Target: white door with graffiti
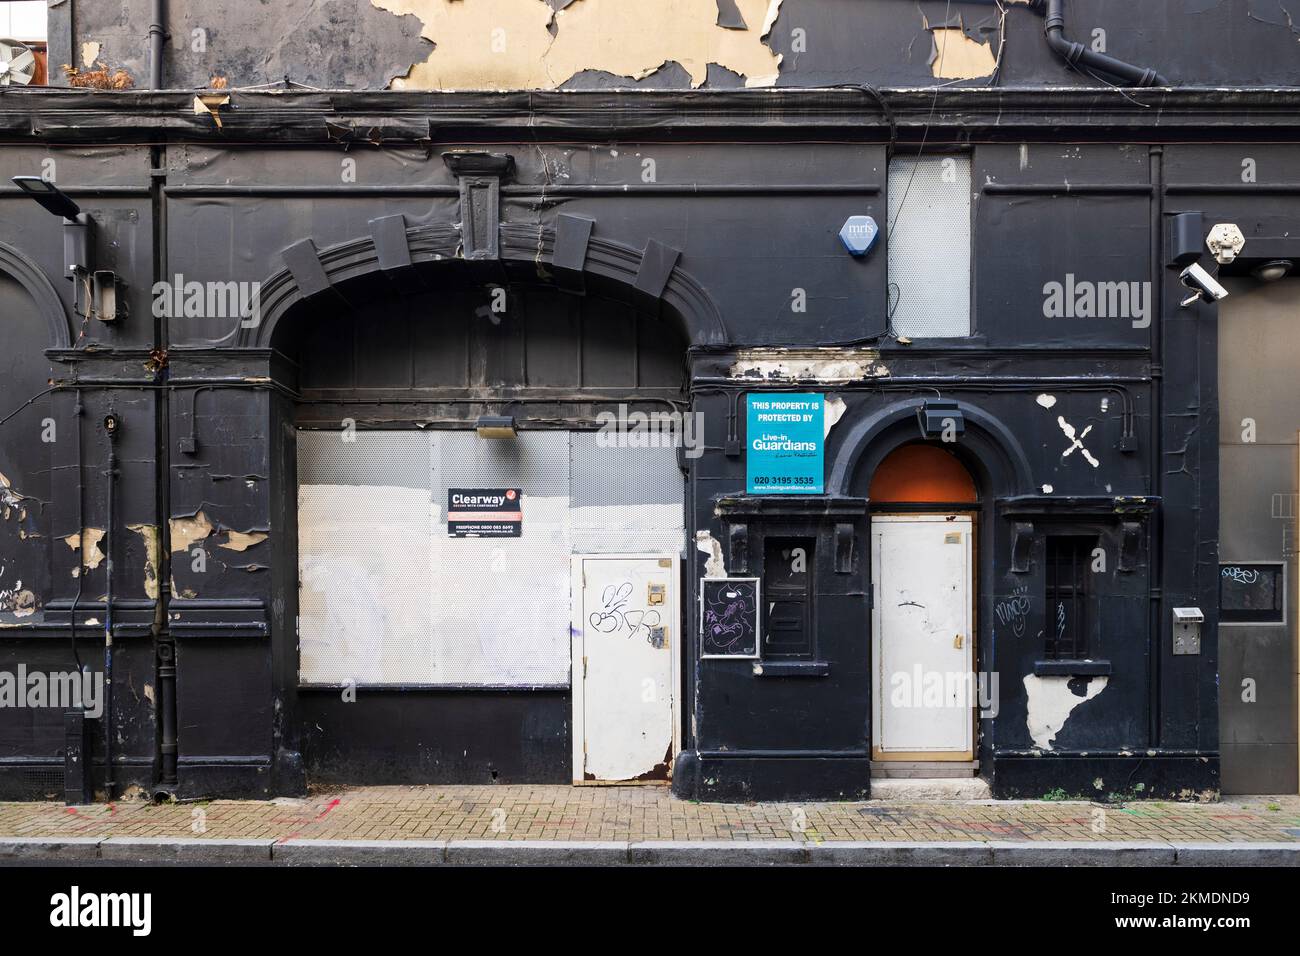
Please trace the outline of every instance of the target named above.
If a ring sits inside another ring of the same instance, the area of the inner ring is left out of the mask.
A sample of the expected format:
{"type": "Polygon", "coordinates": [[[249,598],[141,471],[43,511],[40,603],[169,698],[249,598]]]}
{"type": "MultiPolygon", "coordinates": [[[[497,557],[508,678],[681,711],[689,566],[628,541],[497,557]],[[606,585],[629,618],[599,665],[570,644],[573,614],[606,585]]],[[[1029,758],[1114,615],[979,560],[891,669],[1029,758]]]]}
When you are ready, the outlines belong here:
{"type": "Polygon", "coordinates": [[[972,518],[967,515],[918,514],[914,515],[875,515],[872,519],[874,701],[873,712],[873,758],[879,760],[972,760],[975,693],[972,623],[972,518]]]}
{"type": "Polygon", "coordinates": [[[573,778],[575,783],[650,782],[668,780],[678,744],[676,701],[680,648],[677,557],[665,555],[604,555],[573,557],[573,684],[574,714],[573,778]]]}

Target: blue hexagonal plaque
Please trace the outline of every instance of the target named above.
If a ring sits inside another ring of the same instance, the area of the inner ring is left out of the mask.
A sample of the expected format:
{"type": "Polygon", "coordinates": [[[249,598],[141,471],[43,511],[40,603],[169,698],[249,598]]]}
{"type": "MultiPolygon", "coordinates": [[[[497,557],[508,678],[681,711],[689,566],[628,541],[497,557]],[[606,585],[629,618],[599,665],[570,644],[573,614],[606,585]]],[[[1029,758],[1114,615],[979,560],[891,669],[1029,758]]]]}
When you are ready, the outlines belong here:
{"type": "Polygon", "coordinates": [[[854,256],[864,256],[872,247],[879,231],[876,223],[872,216],[859,215],[848,218],[839,232],[839,237],[847,250],[854,256]]]}

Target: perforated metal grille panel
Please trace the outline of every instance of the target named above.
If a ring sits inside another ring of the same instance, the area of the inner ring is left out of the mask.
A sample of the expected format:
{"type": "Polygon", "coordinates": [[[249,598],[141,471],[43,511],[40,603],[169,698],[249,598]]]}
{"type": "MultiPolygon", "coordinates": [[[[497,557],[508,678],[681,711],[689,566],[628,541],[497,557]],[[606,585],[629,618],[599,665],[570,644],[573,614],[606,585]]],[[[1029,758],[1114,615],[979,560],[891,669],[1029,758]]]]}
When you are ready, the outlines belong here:
{"type": "Polygon", "coordinates": [[[348,442],[344,432],[301,432],[298,436],[299,488],[299,612],[300,666],[304,681],[330,683],[378,683],[410,679],[409,675],[427,673],[429,661],[428,612],[432,597],[428,550],[433,524],[429,478],[430,443],[424,434],[395,432],[355,433],[348,442]]]}
{"type": "Polygon", "coordinates": [[[888,250],[889,302],[892,309],[891,325],[896,334],[913,338],[970,336],[970,305],[971,177],[969,156],[922,156],[891,159],[888,174],[888,250]]]}
{"type": "Polygon", "coordinates": [[[469,432],[365,432],[346,443],[336,431],[299,431],[300,675],[303,683],[337,683],[536,686],[570,682],[570,554],[683,550],[683,482],[673,447],[602,447],[596,434],[526,430],[513,440],[484,440],[469,432]],[[448,538],[445,519],[448,488],[522,488],[523,534],[518,538],[448,538]]]}
{"type": "Polygon", "coordinates": [[[569,503],[569,457],[567,432],[522,432],[514,440],[484,440],[472,432],[439,432],[428,435],[434,444],[434,496],[444,519],[449,488],[522,488],[523,529],[520,538],[449,538],[441,519],[431,542],[435,597],[431,615],[435,659],[430,679],[435,683],[496,684],[566,684],[569,679],[569,555],[566,519],[569,503]]]}
{"type": "MultiPolygon", "coordinates": [[[[596,432],[570,433],[572,472],[572,508],[569,516],[574,553],[631,553],[643,551],[680,552],[684,535],[683,518],[684,479],[677,463],[674,447],[609,447],[609,439],[596,432]]],[[[623,443],[634,435],[622,435],[623,443]]]]}

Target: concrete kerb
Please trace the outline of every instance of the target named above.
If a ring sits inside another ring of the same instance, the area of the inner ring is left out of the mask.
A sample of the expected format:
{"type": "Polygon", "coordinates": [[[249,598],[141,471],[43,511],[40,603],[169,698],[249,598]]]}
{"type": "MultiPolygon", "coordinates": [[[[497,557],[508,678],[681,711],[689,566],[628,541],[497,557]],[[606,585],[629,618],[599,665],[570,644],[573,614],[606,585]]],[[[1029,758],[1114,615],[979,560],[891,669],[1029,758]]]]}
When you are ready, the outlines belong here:
{"type": "Polygon", "coordinates": [[[810,863],[821,866],[990,866],[995,862],[988,842],[978,840],[940,842],[888,842],[866,841],[825,842],[810,845],[810,863]]]}
{"type": "Polygon", "coordinates": [[[127,864],[276,864],[290,866],[449,865],[512,866],[611,866],[626,865],[671,866],[1084,866],[1115,867],[1140,866],[1300,866],[1300,842],[1210,843],[1143,841],[1110,842],[1012,841],[887,842],[883,841],[665,841],[355,840],[187,839],[164,837],[0,837],[0,865],[71,864],[101,862],[127,864]]]}
{"type": "Polygon", "coordinates": [[[1061,841],[988,841],[993,864],[997,866],[1096,866],[1100,867],[1175,866],[1176,858],[1173,845],[1158,841],[1126,841],[1085,843],[1061,841]]]}
{"type": "Polygon", "coordinates": [[[100,844],[99,860],[146,864],[242,864],[271,863],[272,839],[196,839],[161,837],[114,837],[105,839],[100,844]]]}
{"type": "Polygon", "coordinates": [[[273,862],[291,866],[366,866],[379,865],[400,866],[441,865],[445,863],[448,840],[409,840],[403,841],[363,840],[315,840],[296,838],[272,844],[271,857],[273,862]]]}
{"type": "Polygon", "coordinates": [[[89,861],[99,859],[99,848],[102,838],[96,837],[1,837],[0,842],[0,865],[20,861],[33,861],[55,863],[89,861]]]}
{"type": "Polygon", "coordinates": [[[1177,865],[1192,867],[1235,866],[1263,867],[1300,866],[1300,842],[1290,843],[1284,842],[1220,843],[1173,843],[1177,865]]]}
{"type": "Polygon", "coordinates": [[[626,865],[629,861],[629,843],[619,841],[491,841],[453,840],[447,844],[446,860],[448,864],[497,866],[502,865],[562,866],[567,865],[593,866],[626,865]]]}

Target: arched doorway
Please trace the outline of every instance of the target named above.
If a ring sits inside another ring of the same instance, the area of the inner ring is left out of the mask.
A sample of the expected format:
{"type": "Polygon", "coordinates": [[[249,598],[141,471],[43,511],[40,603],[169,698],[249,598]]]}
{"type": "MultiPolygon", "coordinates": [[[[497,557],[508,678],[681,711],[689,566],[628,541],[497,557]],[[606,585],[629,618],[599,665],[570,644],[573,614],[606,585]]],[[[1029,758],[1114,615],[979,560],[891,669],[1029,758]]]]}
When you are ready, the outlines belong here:
{"type": "Polygon", "coordinates": [[[296,513],[298,558],[296,696],[305,763],[314,780],[346,782],[547,782],[667,779],[680,738],[679,675],[682,624],[677,564],[685,546],[684,484],[671,427],[687,409],[684,383],[685,325],[668,309],[654,315],[592,288],[580,296],[476,262],[418,264],[398,283],[374,273],[343,283],[338,300],[301,302],[278,322],[271,345],[295,362],[296,513]]]}
{"type": "Polygon", "coordinates": [[[978,698],[975,676],[975,523],[978,494],[975,481],[958,456],[937,443],[910,443],[894,449],[877,466],[870,483],[873,594],[872,615],[873,686],[872,755],[882,766],[881,775],[890,775],[892,766],[901,774],[969,775],[975,772],[975,708],[978,698]]]}

